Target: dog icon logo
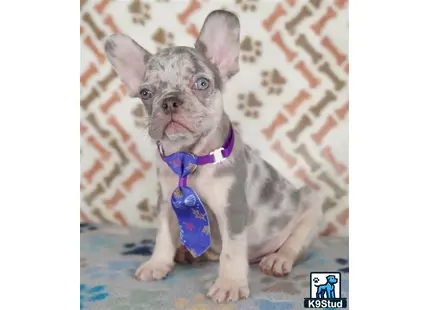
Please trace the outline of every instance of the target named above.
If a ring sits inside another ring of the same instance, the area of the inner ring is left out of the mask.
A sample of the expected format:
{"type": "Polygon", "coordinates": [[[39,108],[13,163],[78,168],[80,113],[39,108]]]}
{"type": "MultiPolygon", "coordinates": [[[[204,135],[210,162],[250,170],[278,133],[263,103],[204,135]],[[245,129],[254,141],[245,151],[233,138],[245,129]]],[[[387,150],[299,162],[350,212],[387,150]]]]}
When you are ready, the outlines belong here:
{"type": "Polygon", "coordinates": [[[310,275],[310,298],[305,298],[304,304],[305,308],[346,308],[347,303],[345,298],[341,298],[341,272],[311,272],[310,275]]]}
{"type": "MultiPolygon", "coordinates": [[[[326,283],[324,284],[319,285],[315,284],[317,288],[316,298],[336,298],[335,289],[335,284],[339,282],[335,275],[328,275],[326,278],[326,283]]],[[[315,282],[319,282],[319,278],[314,278],[315,282]]]]}

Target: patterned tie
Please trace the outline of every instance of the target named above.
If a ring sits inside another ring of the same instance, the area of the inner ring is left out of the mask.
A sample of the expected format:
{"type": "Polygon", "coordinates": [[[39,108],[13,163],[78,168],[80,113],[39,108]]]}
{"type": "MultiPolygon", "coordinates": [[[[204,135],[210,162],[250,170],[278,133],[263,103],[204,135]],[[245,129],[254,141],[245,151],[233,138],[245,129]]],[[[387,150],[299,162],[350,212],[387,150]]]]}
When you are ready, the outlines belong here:
{"type": "Polygon", "coordinates": [[[196,156],[190,153],[178,152],[165,157],[160,142],[157,142],[160,155],[166,163],[179,177],[179,182],[178,186],[174,191],[171,198],[171,203],[179,223],[181,242],[195,258],[201,255],[211,246],[210,228],[208,216],[204,206],[196,192],[191,188],[187,186],[187,178],[199,165],[214,164],[221,162],[231,154],[234,144],[234,132],[232,127],[230,126],[229,134],[223,146],[207,155],[203,156],[196,156]]]}
{"type": "Polygon", "coordinates": [[[191,188],[187,186],[187,176],[193,172],[197,167],[197,156],[187,153],[179,152],[165,157],[164,160],[169,166],[179,177],[179,182],[178,186],[174,191],[171,198],[171,203],[178,219],[180,230],[180,236],[182,244],[187,248],[194,257],[202,255],[211,245],[209,220],[203,204],[195,191],[191,188]]]}

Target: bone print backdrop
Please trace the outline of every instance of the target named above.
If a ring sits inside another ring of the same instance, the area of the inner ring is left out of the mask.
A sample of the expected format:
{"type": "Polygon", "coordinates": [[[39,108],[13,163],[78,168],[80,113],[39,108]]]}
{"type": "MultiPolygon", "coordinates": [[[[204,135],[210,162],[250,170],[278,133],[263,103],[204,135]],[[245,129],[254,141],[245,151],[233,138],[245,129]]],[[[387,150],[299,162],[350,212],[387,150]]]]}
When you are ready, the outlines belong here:
{"type": "Polygon", "coordinates": [[[148,0],[81,0],[81,75],[80,79],[81,89],[81,220],[114,222],[122,225],[153,226],[154,222],[157,186],[154,166],[155,148],[144,129],[145,113],[139,100],[128,98],[123,86],[103,54],[103,42],[109,34],[122,32],[131,36],[151,52],[173,45],[192,46],[207,14],[214,9],[225,8],[238,14],[241,22],[241,70],[226,87],[225,108],[247,143],[254,147],[262,156],[298,186],[307,184],[324,194],[325,225],[322,234],[348,235],[348,21],[347,0],[148,0]]]}

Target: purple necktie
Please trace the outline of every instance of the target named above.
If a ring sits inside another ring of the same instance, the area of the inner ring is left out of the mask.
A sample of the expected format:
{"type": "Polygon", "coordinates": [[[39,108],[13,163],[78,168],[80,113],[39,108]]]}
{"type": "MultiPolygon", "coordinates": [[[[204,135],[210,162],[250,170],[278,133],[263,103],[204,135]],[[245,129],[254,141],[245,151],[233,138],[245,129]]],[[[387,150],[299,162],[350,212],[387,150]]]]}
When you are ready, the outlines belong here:
{"type": "Polygon", "coordinates": [[[166,163],[179,177],[178,187],[174,191],[171,197],[171,203],[179,223],[181,242],[190,252],[195,258],[201,255],[211,246],[210,227],[209,220],[204,205],[195,191],[191,188],[187,186],[187,177],[201,165],[213,163],[214,164],[219,163],[230,155],[233,149],[234,143],[234,132],[231,125],[229,134],[223,146],[208,155],[202,156],[197,156],[189,153],[179,152],[166,156],[165,157],[160,142],[157,142],[160,154],[162,158],[166,163]]]}

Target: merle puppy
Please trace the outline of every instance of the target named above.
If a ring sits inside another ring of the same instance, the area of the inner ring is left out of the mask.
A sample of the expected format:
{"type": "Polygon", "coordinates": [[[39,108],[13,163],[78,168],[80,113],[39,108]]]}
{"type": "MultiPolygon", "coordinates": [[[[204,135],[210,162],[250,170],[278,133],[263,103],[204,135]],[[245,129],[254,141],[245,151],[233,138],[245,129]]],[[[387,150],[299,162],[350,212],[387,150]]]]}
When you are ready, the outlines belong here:
{"type": "Polygon", "coordinates": [[[250,263],[259,263],[261,270],[268,275],[283,276],[290,272],[294,263],[317,235],[322,217],[322,201],[309,187],[296,188],[248,146],[244,144],[239,134],[234,130],[234,144],[228,153],[220,151],[230,134],[230,120],[224,109],[223,90],[229,79],[239,71],[240,27],[238,18],[232,13],[222,10],[210,12],[206,19],[194,47],[173,47],[164,49],[153,55],[125,34],[112,34],[105,43],[105,52],[114,69],[125,85],[131,97],[140,98],[148,115],[148,133],[153,140],[158,142],[161,156],[157,155],[157,174],[161,189],[158,196],[159,224],[154,251],[150,259],[139,267],[134,275],[137,279],[146,281],[162,279],[173,269],[176,257],[180,260],[185,258],[181,244],[183,231],[171,203],[171,196],[178,185],[178,176],[166,162],[162,156],[182,152],[201,156],[212,154],[213,164],[200,165],[188,176],[187,185],[196,192],[206,210],[207,220],[210,224],[210,247],[198,259],[219,260],[219,274],[207,294],[216,302],[236,301],[249,296],[248,277],[248,267],[250,263]]]}

